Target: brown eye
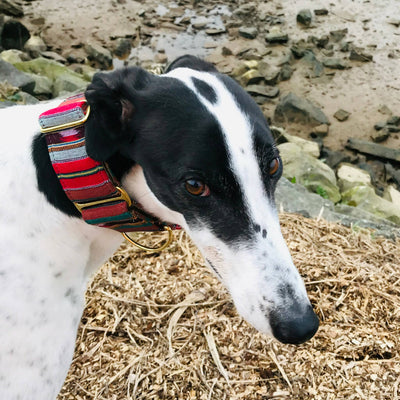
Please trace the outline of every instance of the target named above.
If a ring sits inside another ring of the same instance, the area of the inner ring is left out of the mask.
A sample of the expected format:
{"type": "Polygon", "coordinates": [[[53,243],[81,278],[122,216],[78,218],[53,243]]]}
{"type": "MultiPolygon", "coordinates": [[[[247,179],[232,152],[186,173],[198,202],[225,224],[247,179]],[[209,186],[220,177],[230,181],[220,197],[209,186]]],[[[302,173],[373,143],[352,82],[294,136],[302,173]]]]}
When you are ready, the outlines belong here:
{"type": "Polygon", "coordinates": [[[279,158],[275,158],[270,164],[269,167],[269,173],[272,177],[278,171],[280,166],[280,162],[279,158]]]}
{"type": "Polygon", "coordinates": [[[207,196],[211,193],[207,185],[203,182],[199,180],[194,179],[190,179],[185,182],[185,187],[187,191],[191,194],[195,196],[207,196]]]}

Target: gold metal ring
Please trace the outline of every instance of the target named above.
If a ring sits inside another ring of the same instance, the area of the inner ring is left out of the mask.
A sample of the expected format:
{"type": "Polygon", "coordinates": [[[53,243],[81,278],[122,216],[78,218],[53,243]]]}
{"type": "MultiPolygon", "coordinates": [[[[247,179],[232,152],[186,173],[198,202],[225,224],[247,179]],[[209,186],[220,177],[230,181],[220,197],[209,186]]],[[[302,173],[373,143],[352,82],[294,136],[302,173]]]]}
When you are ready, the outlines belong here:
{"type": "Polygon", "coordinates": [[[142,250],[149,252],[154,252],[161,251],[167,248],[171,243],[173,239],[173,233],[172,229],[168,226],[164,226],[164,230],[168,231],[168,237],[165,243],[160,246],[155,248],[146,246],[139,243],[130,238],[128,234],[124,232],[122,232],[123,237],[129,242],[137,247],[142,250]]]}

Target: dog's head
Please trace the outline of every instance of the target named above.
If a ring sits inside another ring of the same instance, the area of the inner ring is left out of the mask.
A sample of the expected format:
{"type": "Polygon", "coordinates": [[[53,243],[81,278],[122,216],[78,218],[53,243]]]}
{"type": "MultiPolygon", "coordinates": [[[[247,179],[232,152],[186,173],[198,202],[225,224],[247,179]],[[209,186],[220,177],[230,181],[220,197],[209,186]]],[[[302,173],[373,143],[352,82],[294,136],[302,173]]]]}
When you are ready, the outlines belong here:
{"type": "Polygon", "coordinates": [[[96,75],[85,93],[92,111],[87,124],[86,139],[88,153],[94,159],[111,162],[112,168],[120,171],[124,187],[147,211],[164,220],[182,225],[200,249],[210,266],[229,290],[240,314],[260,331],[271,334],[279,340],[288,343],[301,343],[312,337],[318,328],[318,319],[312,309],[302,280],[294,265],[281,233],[274,201],[274,190],[282,172],[282,163],[265,119],[258,106],[238,84],[228,77],[217,72],[211,65],[191,56],[184,56],[173,63],[164,75],[154,76],[139,68],[131,68],[96,75]]]}

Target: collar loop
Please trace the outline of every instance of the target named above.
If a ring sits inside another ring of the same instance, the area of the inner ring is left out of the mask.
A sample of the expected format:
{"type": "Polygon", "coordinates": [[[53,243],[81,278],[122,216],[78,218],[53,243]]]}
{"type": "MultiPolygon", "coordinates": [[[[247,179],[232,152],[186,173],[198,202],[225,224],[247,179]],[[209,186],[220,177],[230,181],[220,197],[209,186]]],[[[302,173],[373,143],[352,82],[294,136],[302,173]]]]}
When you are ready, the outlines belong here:
{"type": "MultiPolygon", "coordinates": [[[[89,224],[112,229],[121,232],[131,243],[138,244],[126,236],[124,232],[169,230],[168,246],[171,240],[171,230],[181,228],[177,225],[171,225],[161,221],[145,212],[140,204],[132,200],[127,193],[121,186],[106,163],[99,162],[89,157],[86,151],[85,140],[85,123],[90,113],[90,107],[82,93],[68,98],[57,107],[42,113],[39,117],[39,122],[42,132],[45,136],[51,162],[54,170],[65,193],[81,214],[83,219],[89,224]]],[[[162,249],[153,249],[140,246],[143,250],[159,251],[162,249]]]]}

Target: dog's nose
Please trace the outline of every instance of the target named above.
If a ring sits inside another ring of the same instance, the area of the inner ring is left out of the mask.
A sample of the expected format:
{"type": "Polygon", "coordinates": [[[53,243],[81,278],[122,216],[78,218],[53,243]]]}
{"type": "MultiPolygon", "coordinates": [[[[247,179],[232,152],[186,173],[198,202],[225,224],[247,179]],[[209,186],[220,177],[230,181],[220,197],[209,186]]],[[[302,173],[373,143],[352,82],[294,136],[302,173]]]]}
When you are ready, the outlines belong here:
{"type": "Polygon", "coordinates": [[[297,313],[293,315],[293,313],[287,313],[288,310],[284,310],[276,309],[271,312],[270,317],[270,322],[273,334],[276,339],[283,343],[292,344],[300,344],[308,340],[314,336],[318,329],[319,325],[319,320],[311,306],[307,306],[306,310],[302,314],[297,313]]]}

